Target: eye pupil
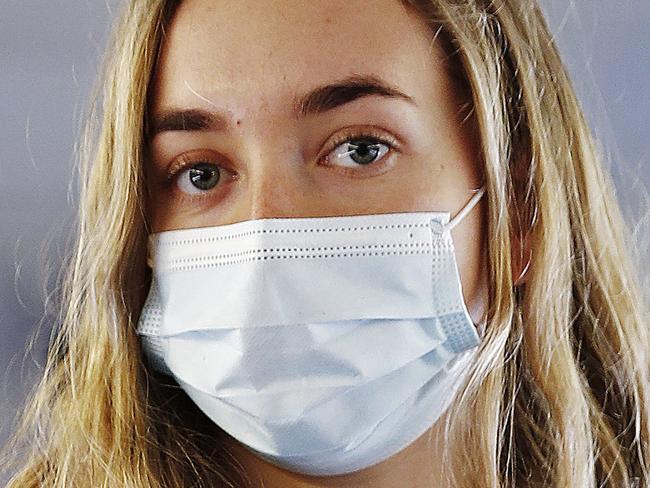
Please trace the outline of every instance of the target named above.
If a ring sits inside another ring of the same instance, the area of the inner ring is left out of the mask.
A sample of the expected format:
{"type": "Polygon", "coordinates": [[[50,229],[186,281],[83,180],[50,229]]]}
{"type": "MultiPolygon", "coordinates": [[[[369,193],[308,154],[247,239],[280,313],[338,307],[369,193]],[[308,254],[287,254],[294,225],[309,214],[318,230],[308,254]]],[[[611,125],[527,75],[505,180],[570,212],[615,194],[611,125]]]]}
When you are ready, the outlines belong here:
{"type": "Polygon", "coordinates": [[[189,177],[192,185],[201,190],[208,190],[214,187],[218,183],[220,176],[218,169],[213,165],[206,163],[198,163],[189,169],[189,177]]]}
{"type": "Polygon", "coordinates": [[[354,152],[351,152],[351,157],[356,163],[361,164],[368,164],[373,162],[376,158],[379,152],[378,145],[364,140],[360,140],[360,142],[356,144],[349,144],[349,148],[354,152]],[[359,158],[355,157],[355,153],[361,157],[359,158]]]}

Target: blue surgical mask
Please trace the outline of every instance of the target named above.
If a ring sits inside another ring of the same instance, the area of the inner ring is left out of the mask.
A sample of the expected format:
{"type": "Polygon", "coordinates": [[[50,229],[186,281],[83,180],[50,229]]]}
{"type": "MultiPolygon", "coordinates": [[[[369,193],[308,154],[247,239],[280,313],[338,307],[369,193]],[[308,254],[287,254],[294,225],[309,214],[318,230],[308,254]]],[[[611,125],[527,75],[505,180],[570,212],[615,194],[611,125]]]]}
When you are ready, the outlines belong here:
{"type": "Polygon", "coordinates": [[[371,466],[401,451],[426,431],[444,413],[465,379],[481,338],[465,305],[450,231],[484,195],[481,188],[452,221],[448,212],[417,212],[309,218],[268,218],[212,227],[166,231],[149,236],[148,257],[153,272],[151,288],[137,327],[144,350],[156,368],[173,377],[199,408],[221,428],[259,456],[283,468],[311,475],[341,475],[371,466]]]}

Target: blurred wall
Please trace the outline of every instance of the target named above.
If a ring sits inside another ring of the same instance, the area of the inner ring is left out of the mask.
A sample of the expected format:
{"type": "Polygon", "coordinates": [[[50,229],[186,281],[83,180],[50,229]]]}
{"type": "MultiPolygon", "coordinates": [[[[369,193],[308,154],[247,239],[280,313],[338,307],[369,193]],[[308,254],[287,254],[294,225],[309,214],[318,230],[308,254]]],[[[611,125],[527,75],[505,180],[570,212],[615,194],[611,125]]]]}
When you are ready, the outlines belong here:
{"type": "Polygon", "coordinates": [[[42,320],[42,334],[31,352],[27,353],[27,341],[35,332],[44,313],[45,298],[52,290],[63,256],[67,253],[66,240],[73,227],[74,209],[68,198],[69,187],[73,196],[77,193],[73,179],[73,146],[84,105],[107,35],[111,9],[117,6],[117,0],[66,0],[62,3],[38,0],[0,0],[0,373],[0,445],[6,439],[14,416],[28,388],[35,383],[44,360],[51,320],[42,320]]]}
{"type": "MultiPolygon", "coordinates": [[[[118,5],[118,0],[67,0],[63,2],[45,2],[41,0],[0,0],[0,367],[0,444],[6,438],[14,415],[27,389],[33,385],[43,364],[51,319],[42,320],[42,332],[31,353],[25,356],[26,342],[36,329],[43,314],[45,297],[51,292],[63,255],[67,252],[66,239],[72,228],[74,209],[67,192],[76,195],[76,186],[70,184],[73,178],[73,145],[84,103],[105,39],[112,12],[118,5]]],[[[617,185],[623,196],[634,185],[650,183],[650,171],[647,164],[650,154],[650,98],[647,94],[650,65],[647,49],[650,44],[650,3],[646,0],[541,0],[593,129],[607,150],[617,185]]]]}

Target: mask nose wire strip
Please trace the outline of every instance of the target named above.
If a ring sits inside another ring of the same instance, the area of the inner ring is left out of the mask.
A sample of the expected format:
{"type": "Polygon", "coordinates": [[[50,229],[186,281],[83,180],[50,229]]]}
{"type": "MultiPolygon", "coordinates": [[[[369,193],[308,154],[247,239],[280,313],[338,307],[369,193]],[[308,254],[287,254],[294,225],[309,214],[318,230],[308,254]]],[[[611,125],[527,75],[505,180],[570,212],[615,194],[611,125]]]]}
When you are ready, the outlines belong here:
{"type": "Polygon", "coordinates": [[[482,187],[477,190],[473,190],[477,192],[458,213],[446,224],[445,229],[451,231],[473,208],[484,194],[485,192],[485,187],[482,187]]]}

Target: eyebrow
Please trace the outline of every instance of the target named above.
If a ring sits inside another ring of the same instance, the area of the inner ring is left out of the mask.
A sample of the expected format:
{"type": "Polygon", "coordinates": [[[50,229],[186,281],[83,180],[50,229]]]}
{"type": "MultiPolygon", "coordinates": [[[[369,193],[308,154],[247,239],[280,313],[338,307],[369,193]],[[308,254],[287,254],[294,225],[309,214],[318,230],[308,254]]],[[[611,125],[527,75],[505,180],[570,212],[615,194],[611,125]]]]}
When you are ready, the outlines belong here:
{"type": "MultiPolygon", "coordinates": [[[[353,75],[336,82],[317,87],[306,94],[294,100],[293,111],[295,117],[300,118],[323,113],[363,97],[374,96],[405,100],[415,105],[414,99],[375,75],[353,75]]],[[[225,115],[217,112],[194,108],[188,109],[177,109],[173,108],[164,110],[152,117],[149,135],[152,138],[159,133],[167,131],[223,131],[228,129],[229,124],[225,115]]]]}

